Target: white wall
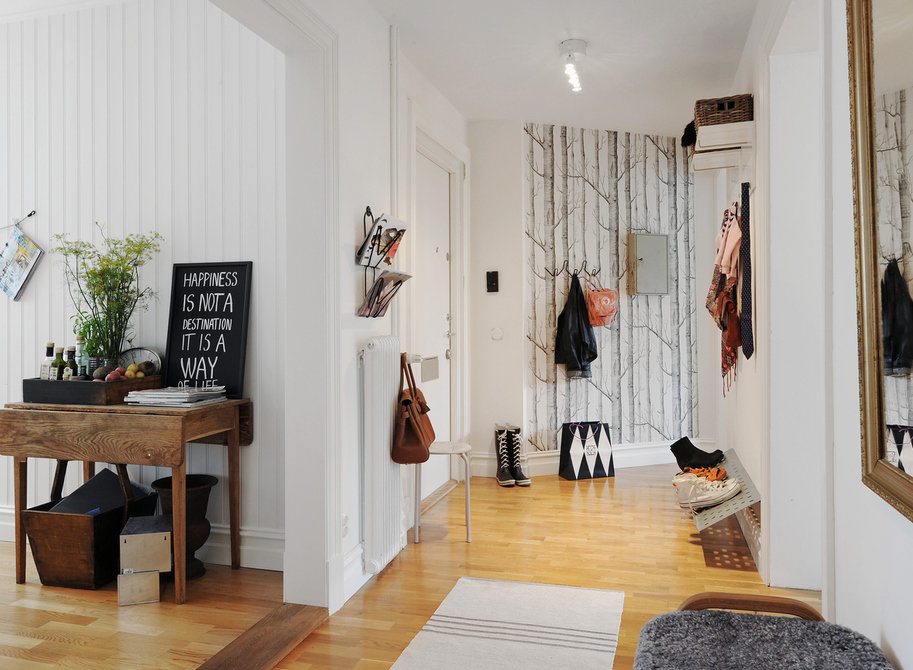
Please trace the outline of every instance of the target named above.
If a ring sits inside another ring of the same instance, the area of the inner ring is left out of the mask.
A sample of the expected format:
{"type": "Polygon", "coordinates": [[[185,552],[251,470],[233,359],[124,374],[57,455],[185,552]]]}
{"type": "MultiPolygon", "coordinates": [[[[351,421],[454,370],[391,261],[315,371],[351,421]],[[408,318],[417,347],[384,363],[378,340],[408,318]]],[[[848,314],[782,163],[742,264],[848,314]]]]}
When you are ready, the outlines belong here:
{"type": "Polygon", "coordinates": [[[330,558],[343,561],[333,569],[343,569],[343,600],[351,595],[364,581],[361,560],[361,415],[359,399],[361,379],[358,363],[358,353],[370,337],[391,334],[392,317],[366,319],[354,315],[363,297],[363,274],[354,261],[355,250],[363,238],[362,221],[366,205],[377,215],[390,210],[390,118],[387,25],[367,2],[336,2],[315,0],[307,4],[338,34],[338,48],[339,215],[339,237],[338,262],[340,270],[339,304],[331,307],[340,311],[340,332],[337,367],[341,413],[338,425],[339,435],[341,482],[338,517],[329,521],[342,535],[341,557],[330,558]]]}
{"type": "MultiPolygon", "coordinates": [[[[143,271],[143,280],[156,290],[159,298],[135,319],[135,344],[165,348],[172,262],[252,260],[254,266],[245,394],[255,398],[254,444],[242,449],[242,565],[281,570],[284,519],[282,358],[285,344],[277,302],[283,300],[285,215],[284,58],[281,53],[204,0],[181,2],[133,0],[78,10],[60,11],[0,25],[0,86],[6,93],[0,112],[0,201],[4,220],[35,208],[38,212],[25,229],[46,251],[54,247],[53,234],[99,240],[92,221],[100,221],[111,235],[158,231],[166,238],[162,250],[143,271]]],[[[21,399],[21,378],[35,375],[39,345],[48,338],[62,344],[73,342],[60,258],[52,253],[42,261],[19,303],[0,302],[1,403],[21,399]]],[[[227,564],[227,467],[222,447],[192,445],[189,454],[188,472],[216,474],[224,482],[214,490],[208,513],[215,530],[203,558],[227,564]]],[[[51,484],[52,462],[30,463],[29,504],[45,502],[51,484]]],[[[9,458],[0,463],[3,539],[13,539],[8,524],[13,503],[9,458]]],[[[145,467],[136,477],[147,482],[170,471],[145,467]]],[[[77,483],[74,471],[67,488],[77,483]]]]}
{"type": "MultiPolygon", "coordinates": [[[[769,583],[778,586],[821,589],[821,525],[823,486],[822,469],[826,432],[824,369],[827,328],[825,318],[826,282],[801,280],[805,277],[822,277],[825,270],[823,179],[824,156],[820,132],[821,100],[820,53],[806,52],[770,56],[770,215],[768,220],[770,247],[770,272],[766,283],[770,291],[770,399],[769,488],[764,514],[769,520],[769,583]],[[816,371],[806,377],[804,370],[816,371]]],[[[815,40],[805,40],[815,47],[815,40]]]]}
{"type": "Polygon", "coordinates": [[[834,585],[832,594],[824,594],[833,606],[834,620],[866,635],[885,650],[899,668],[913,668],[913,637],[909,636],[910,604],[913,600],[913,584],[903,578],[907,557],[913,555],[913,524],[861,483],[858,379],[856,323],[854,245],[846,27],[844,3],[835,0],[830,3],[821,26],[830,50],[826,52],[825,71],[829,78],[829,165],[832,250],[830,280],[834,288],[830,299],[833,346],[830,353],[833,379],[829,396],[833,406],[832,425],[834,564],[834,585]]]}
{"type": "Polygon", "coordinates": [[[824,475],[822,470],[828,433],[824,367],[828,333],[826,318],[827,283],[810,279],[824,274],[826,237],[823,168],[826,152],[822,129],[823,87],[820,43],[818,29],[821,4],[816,0],[779,1],[759,4],[733,91],[754,93],[756,140],[755,192],[752,202],[753,299],[755,315],[756,353],[748,363],[740,356],[737,383],[724,404],[727,443],[735,448],[762,496],[760,574],[771,585],[817,589],[822,585],[824,475]]]}
{"type": "Polygon", "coordinates": [[[472,367],[477,371],[472,380],[472,405],[470,442],[473,446],[473,469],[478,474],[493,475],[494,425],[509,423],[524,426],[524,383],[525,355],[524,276],[525,268],[523,235],[526,212],[523,202],[524,156],[524,130],[520,121],[477,121],[470,124],[470,146],[473,158],[472,238],[469,288],[472,325],[472,367]],[[499,292],[489,294],[486,289],[486,271],[499,271],[499,292]]]}
{"type": "MultiPolygon", "coordinates": [[[[354,316],[363,295],[363,274],[354,262],[355,250],[363,238],[362,215],[369,204],[375,214],[390,213],[409,221],[412,200],[410,154],[414,149],[415,125],[420,124],[443,144],[468,160],[465,144],[466,121],[408,60],[399,56],[399,139],[396,149],[399,166],[395,183],[391,179],[390,33],[385,19],[365,0],[341,3],[333,0],[308,0],[307,4],[338,35],[339,53],[338,69],[339,185],[339,262],[341,283],[339,298],[340,330],[338,372],[341,415],[339,420],[342,484],[339,501],[339,518],[335,520],[342,537],[341,565],[331,566],[331,571],[342,569],[339,598],[331,597],[331,610],[337,608],[367,580],[361,562],[361,475],[362,422],[358,400],[361,382],[357,355],[369,337],[401,332],[397,321],[408,322],[407,290],[403,289],[385,318],[369,319],[354,316]],[[398,201],[393,208],[394,187],[398,201]]],[[[397,256],[397,265],[408,272],[411,251],[408,232],[397,256]]],[[[411,468],[404,470],[404,496],[411,500],[411,468]]],[[[410,346],[406,332],[402,332],[400,341],[404,351],[410,346]]],[[[331,591],[337,577],[331,576],[331,591]]]]}

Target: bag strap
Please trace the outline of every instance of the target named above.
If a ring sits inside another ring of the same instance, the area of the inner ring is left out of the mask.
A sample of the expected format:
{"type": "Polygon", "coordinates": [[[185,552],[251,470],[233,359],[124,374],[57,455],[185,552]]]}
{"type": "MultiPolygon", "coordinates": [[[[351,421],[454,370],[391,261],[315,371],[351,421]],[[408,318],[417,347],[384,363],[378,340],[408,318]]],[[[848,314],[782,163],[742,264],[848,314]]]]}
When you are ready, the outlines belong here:
{"type": "Polygon", "coordinates": [[[401,365],[400,388],[401,392],[403,389],[403,381],[405,380],[410,391],[415,392],[416,385],[411,367],[407,360],[407,355],[403,352],[401,355],[401,365]]]}
{"type": "MultiPolygon", "coordinates": [[[[405,365],[406,375],[410,390],[414,393],[417,387],[414,377],[414,374],[411,367],[407,362],[405,365]]],[[[405,354],[404,356],[404,362],[405,360],[405,354]]]]}
{"type": "Polygon", "coordinates": [[[589,287],[593,290],[605,290],[601,282],[596,274],[588,274],[587,282],[589,287]]]}

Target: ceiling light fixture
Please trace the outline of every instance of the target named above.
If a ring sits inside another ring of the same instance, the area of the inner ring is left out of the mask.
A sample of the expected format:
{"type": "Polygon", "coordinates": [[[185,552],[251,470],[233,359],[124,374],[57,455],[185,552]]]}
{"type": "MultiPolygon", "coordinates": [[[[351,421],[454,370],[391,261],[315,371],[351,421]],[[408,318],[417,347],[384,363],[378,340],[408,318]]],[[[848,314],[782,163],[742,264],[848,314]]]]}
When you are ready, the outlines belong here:
{"type": "Polygon", "coordinates": [[[569,39],[561,42],[560,47],[561,53],[564,57],[565,65],[565,74],[571,87],[573,92],[578,92],[582,90],[579,75],[577,71],[577,61],[585,56],[588,44],[585,40],[579,39],[569,39]]]}

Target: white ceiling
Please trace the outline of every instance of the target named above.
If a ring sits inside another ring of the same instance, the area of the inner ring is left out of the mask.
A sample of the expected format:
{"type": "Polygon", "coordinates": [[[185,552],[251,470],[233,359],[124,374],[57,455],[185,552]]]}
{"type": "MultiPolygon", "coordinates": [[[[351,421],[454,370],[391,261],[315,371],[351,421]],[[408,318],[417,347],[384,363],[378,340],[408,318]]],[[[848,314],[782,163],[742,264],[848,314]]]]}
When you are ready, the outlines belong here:
{"type": "Polygon", "coordinates": [[[692,117],[695,99],[728,95],[758,0],[371,0],[390,23],[399,27],[401,50],[469,120],[502,119],[560,123],[574,126],[678,135],[692,117]],[[573,94],[565,78],[558,43],[572,37],[589,41],[588,55],[578,65],[583,91],[573,94]]]}

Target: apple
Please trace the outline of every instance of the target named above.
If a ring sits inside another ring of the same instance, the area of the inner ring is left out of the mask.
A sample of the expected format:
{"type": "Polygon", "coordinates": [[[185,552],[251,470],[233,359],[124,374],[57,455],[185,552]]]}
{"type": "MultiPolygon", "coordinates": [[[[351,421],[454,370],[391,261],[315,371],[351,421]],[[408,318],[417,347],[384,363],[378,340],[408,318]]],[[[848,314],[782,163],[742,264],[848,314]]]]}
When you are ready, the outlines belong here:
{"type": "Polygon", "coordinates": [[[127,369],[123,375],[126,378],[133,378],[135,377],[137,373],[133,370],[129,369],[127,369]]]}
{"type": "Polygon", "coordinates": [[[124,375],[125,371],[126,372],[125,368],[121,367],[117,367],[116,370],[120,375],[124,375]]]}
{"type": "Polygon", "coordinates": [[[117,381],[121,379],[121,375],[115,370],[107,374],[104,381],[108,382],[117,381]]]}

